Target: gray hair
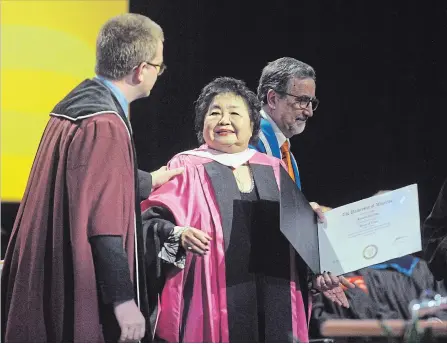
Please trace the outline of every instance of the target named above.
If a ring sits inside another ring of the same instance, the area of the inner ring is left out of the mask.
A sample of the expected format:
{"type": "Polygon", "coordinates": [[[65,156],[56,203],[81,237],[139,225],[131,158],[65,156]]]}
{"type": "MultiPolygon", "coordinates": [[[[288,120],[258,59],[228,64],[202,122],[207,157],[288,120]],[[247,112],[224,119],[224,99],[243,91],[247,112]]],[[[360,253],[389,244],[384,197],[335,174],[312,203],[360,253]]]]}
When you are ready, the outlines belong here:
{"type": "Polygon", "coordinates": [[[96,44],[96,64],[95,71],[97,75],[113,80],[119,80],[131,72],[134,67],[139,65],[142,62],[151,61],[155,56],[158,43],[164,41],[164,35],[160,26],[149,18],[139,14],[127,13],[113,17],[104,24],[99,33],[96,44]]]}
{"type": "Polygon", "coordinates": [[[289,81],[293,78],[303,79],[310,78],[316,81],[316,74],[314,70],[310,65],[290,57],[283,57],[268,63],[263,69],[257,90],[257,95],[259,100],[264,103],[267,103],[266,99],[268,91],[271,89],[278,91],[279,93],[288,92],[289,81]]]}

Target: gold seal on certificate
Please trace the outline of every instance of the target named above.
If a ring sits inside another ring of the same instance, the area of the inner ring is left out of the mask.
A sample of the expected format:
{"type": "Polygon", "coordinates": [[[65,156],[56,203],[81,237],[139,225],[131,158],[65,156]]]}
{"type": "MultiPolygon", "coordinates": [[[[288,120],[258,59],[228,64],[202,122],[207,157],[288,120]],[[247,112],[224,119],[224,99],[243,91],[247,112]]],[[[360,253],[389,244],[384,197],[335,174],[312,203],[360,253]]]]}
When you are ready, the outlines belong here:
{"type": "Polygon", "coordinates": [[[376,245],[367,245],[363,251],[363,257],[366,259],[371,259],[375,257],[377,255],[378,249],[376,245]]]}

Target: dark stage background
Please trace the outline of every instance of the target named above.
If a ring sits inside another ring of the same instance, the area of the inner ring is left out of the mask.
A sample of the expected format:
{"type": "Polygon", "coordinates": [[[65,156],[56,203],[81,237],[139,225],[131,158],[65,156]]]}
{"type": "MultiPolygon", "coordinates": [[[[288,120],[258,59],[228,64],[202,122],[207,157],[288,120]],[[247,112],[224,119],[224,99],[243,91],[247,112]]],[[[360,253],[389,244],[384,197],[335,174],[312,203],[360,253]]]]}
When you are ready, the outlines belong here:
{"type": "Polygon", "coordinates": [[[447,2],[365,1],[291,1],[279,0],[262,3],[257,1],[235,1],[133,0],[130,7],[131,11],[148,15],[162,26],[165,32],[165,60],[169,68],[158,82],[149,99],[136,101],[132,107],[132,119],[141,169],[151,170],[164,163],[177,152],[197,146],[193,130],[193,103],[203,86],[217,76],[231,76],[243,79],[255,91],[262,68],[266,63],[282,56],[290,56],[311,64],[317,71],[317,96],[322,102],[302,134],[292,138],[292,149],[299,163],[304,191],[308,199],[330,206],[338,206],[367,197],[381,189],[393,189],[413,183],[419,183],[421,218],[427,215],[447,174],[444,165],[445,153],[447,81],[446,76],[447,2]]]}
{"type": "MultiPolygon", "coordinates": [[[[153,170],[166,163],[173,154],[197,146],[193,126],[193,103],[203,86],[217,76],[231,76],[243,79],[255,91],[263,65],[281,56],[290,56],[311,64],[317,71],[317,96],[322,102],[303,134],[292,138],[292,149],[299,163],[304,192],[308,199],[333,207],[367,197],[381,189],[394,189],[413,183],[419,183],[421,220],[426,217],[447,174],[444,166],[447,122],[445,108],[447,89],[446,57],[447,27],[447,2],[361,1],[274,0],[269,2],[233,0],[220,1],[210,0],[130,0],[130,11],[147,15],[159,23],[165,31],[165,61],[169,67],[159,80],[150,97],[133,103],[131,112],[140,168],[153,170]]],[[[2,226],[10,231],[11,217],[4,219],[8,212],[8,205],[3,204],[2,226]]],[[[13,213],[16,206],[9,205],[13,213]]]]}

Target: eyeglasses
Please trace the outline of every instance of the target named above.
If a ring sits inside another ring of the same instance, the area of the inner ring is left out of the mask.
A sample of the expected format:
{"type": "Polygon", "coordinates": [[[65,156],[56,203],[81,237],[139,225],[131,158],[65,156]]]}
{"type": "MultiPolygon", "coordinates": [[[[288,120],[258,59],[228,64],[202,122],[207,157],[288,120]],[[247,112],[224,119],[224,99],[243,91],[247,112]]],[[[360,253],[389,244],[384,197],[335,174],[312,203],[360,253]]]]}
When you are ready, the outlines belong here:
{"type": "Polygon", "coordinates": [[[148,64],[154,67],[159,71],[157,73],[159,77],[167,68],[166,63],[165,65],[163,61],[161,64],[154,64],[150,62],[146,61],[144,61],[148,64]]]}
{"type": "Polygon", "coordinates": [[[290,96],[295,98],[295,104],[296,104],[302,109],[304,109],[308,107],[311,102],[312,104],[312,111],[316,111],[318,107],[320,101],[316,98],[315,97],[303,96],[299,96],[295,95],[285,92],[274,90],[276,93],[283,94],[290,96]]]}

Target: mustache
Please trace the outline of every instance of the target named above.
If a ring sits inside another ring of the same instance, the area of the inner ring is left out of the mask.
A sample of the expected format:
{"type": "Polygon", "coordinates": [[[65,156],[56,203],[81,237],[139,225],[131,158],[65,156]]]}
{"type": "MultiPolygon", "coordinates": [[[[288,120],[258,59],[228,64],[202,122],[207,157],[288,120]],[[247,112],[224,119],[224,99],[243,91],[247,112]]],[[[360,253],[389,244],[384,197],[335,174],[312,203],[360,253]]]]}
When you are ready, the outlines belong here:
{"type": "Polygon", "coordinates": [[[309,119],[308,118],[307,116],[299,116],[295,118],[295,121],[300,121],[305,122],[309,119]]]}

